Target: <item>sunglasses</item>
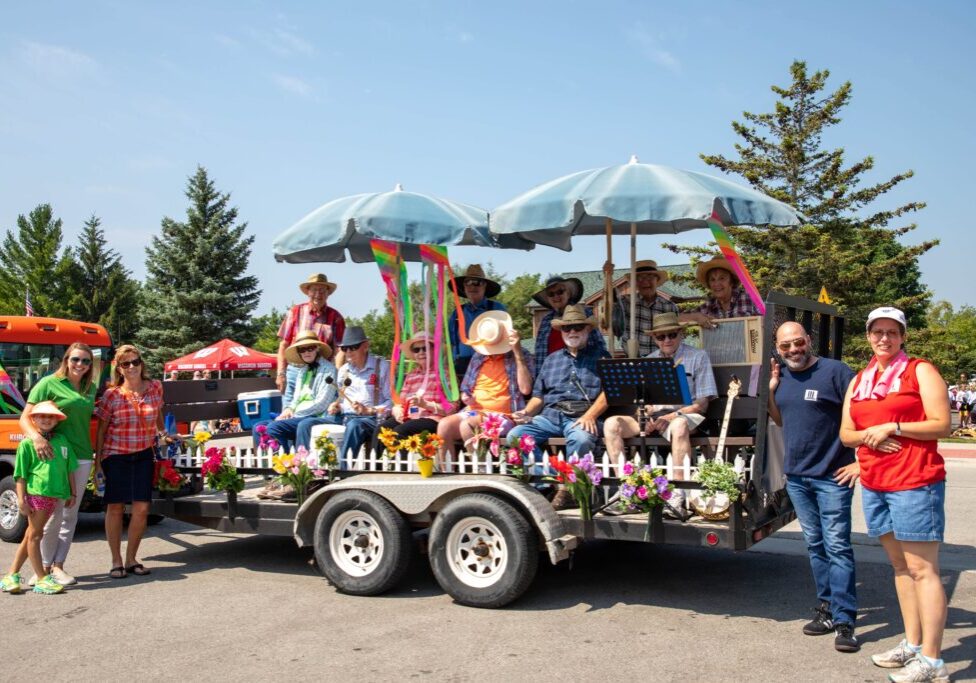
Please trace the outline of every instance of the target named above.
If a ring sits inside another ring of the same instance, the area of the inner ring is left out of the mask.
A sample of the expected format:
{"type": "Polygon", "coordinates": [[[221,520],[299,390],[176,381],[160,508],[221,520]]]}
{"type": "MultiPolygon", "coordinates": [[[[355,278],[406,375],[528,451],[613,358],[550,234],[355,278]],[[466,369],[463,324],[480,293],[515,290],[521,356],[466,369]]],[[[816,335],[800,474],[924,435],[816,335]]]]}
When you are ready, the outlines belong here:
{"type": "Polygon", "coordinates": [[[306,346],[304,347],[298,347],[297,351],[301,354],[307,353],[315,351],[319,351],[317,346],[306,346]]]}
{"type": "Polygon", "coordinates": [[[420,352],[426,353],[428,347],[424,346],[418,346],[416,347],[411,347],[410,351],[415,354],[418,353],[422,353],[420,352]]]}
{"type": "Polygon", "coordinates": [[[468,278],[464,283],[465,286],[474,286],[479,287],[485,284],[484,280],[468,278]]]}
{"type": "Polygon", "coordinates": [[[92,359],[88,358],[80,357],[69,357],[68,361],[71,363],[75,363],[80,364],[86,366],[90,366],[92,363],[92,359]]]}
{"type": "Polygon", "coordinates": [[[361,342],[354,345],[344,346],[340,346],[340,349],[345,352],[358,350],[365,342],[361,342]]]}
{"type": "Polygon", "coordinates": [[[869,332],[869,336],[874,340],[879,341],[886,336],[890,339],[900,338],[901,336],[900,330],[873,330],[869,332]]]}
{"type": "Polygon", "coordinates": [[[789,351],[793,347],[800,349],[806,347],[807,343],[806,339],[802,338],[792,340],[780,343],[777,344],[777,348],[781,351],[789,351]]]}
{"type": "Polygon", "coordinates": [[[576,332],[584,330],[588,326],[585,324],[570,324],[568,325],[564,325],[560,328],[564,331],[569,332],[576,332]]]}
{"type": "Polygon", "coordinates": [[[137,367],[141,366],[143,362],[141,358],[137,358],[132,360],[126,361],[119,361],[118,366],[124,369],[127,369],[131,367],[137,367]]]}
{"type": "Polygon", "coordinates": [[[546,295],[551,298],[554,297],[565,295],[568,291],[564,288],[561,289],[546,291],[546,295]]]}
{"type": "Polygon", "coordinates": [[[670,332],[666,333],[657,334],[653,335],[654,339],[658,341],[671,340],[675,339],[679,336],[679,332],[670,332]]]}

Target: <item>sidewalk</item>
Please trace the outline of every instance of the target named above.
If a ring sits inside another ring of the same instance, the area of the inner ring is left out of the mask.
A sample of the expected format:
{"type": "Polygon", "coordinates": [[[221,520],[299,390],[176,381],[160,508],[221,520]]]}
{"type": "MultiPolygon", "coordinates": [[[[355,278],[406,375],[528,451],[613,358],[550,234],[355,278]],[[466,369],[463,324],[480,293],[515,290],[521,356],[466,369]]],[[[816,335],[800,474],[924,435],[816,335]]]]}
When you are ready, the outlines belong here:
{"type": "Polygon", "coordinates": [[[976,440],[972,443],[952,443],[940,442],[938,451],[945,459],[976,459],[976,440]]]}

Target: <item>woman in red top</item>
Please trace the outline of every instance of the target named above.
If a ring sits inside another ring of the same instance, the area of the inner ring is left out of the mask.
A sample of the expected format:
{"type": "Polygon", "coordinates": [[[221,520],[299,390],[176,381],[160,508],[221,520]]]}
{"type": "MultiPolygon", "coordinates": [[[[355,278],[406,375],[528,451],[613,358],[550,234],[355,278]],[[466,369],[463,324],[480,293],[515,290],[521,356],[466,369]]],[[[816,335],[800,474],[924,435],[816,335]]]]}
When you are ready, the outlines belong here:
{"type": "Polygon", "coordinates": [[[935,367],[926,361],[908,357],[903,349],[907,325],[904,313],[893,307],[881,307],[868,314],[867,337],[875,356],[851,383],[845,398],[840,435],[844,445],[857,448],[863,505],[869,536],[878,537],[894,569],[896,590],[905,630],[904,640],[889,651],[872,657],[874,664],[887,668],[906,667],[888,678],[894,681],[949,680],[941,655],[941,644],[946,618],[946,596],[939,576],[938,553],[944,530],[945,466],[937,450],[937,440],[950,434],[950,415],[946,385],[935,367]]]}
{"type": "Polygon", "coordinates": [[[105,474],[104,501],[106,505],[105,527],[112,558],[111,578],[122,579],[130,573],[140,576],[151,573],[137,559],[139,545],[146,526],[151,498],[154,463],[153,445],[156,437],[167,438],[164,427],[162,386],[158,380],[152,380],[137,348],[131,345],[123,345],[116,350],[112,382],[99,401],[95,414],[99,421],[96,439],[95,468],[105,474]],[[124,506],[132,503],[125,562],[120,554],[124,506]]]}

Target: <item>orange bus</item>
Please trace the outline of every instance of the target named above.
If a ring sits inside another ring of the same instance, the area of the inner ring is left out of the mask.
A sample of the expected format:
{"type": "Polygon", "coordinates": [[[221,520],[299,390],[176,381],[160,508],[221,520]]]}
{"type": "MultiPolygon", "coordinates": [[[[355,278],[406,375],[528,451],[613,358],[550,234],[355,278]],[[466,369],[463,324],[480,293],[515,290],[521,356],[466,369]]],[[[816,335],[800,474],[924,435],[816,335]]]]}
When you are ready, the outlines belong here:
{"type": "MultiPolygon", "coordinates": [[[[0,362],[25,400],[34,384],[43,377],[56,371],[66,350],[71,343],[82,341],[93,349],[95,377],[103,381],[108,377],[113,351],[111,338],[105,328],[100,325],[55,318],[0,315],[0,362]]],[[[12,475],[16,448],[24,436],[19,427],[19,406],[9,397],[4,396],[8,410],[0,406],[0,442],[0,538],[7,540],[19,539],[24,521],[18,514],[14,483],[12,475]]]]}

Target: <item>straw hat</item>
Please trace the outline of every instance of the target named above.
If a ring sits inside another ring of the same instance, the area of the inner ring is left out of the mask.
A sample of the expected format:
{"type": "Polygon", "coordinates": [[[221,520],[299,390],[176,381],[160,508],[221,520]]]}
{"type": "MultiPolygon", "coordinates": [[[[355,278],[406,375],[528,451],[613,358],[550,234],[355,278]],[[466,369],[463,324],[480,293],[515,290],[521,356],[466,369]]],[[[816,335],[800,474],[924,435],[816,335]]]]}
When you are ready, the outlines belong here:
{"type": "Polygon", "coordinates": [[[61,412],[53,401],[43,401],[36,404],[31,412],[32,416],[46,415],[56,417],[60,421],[66,419],[66,415],[62,411],[61,412]]]}
{"type": "Polygon", "coordinates": [[[327,294],[330,295],[337,289],[337,284],[329,282],[327,276],[321,273],[319,273],[311,276],[304,282],[299,285],[300,290],[307,295],[309,287],[313,285],[323,285],[327,287],[327,294]]]}
{"type": "Polygon", "coordinates": [[[656,313],[653,318],[652,326],[646,333],[653,335],[659,333],[682,330],[690,324],[678,321],[678,314],[671,312],[666,313],[656,313]]]}
{"type": "Polygon", "coordinates": [[[474,278],[482,280],[486,282],[485,298],[491,298],[498,295],[501,290],[500,284],[487,278],[481,265],[477,264],[471,264],[462,275],[456,276],[450,283],[452,288],[456,291],[458,295],[466,298],[464,291],[464,280],[468,278],[474,278]],[[455,287],[454,281],[457,281],[460,288],[459,292],[455,287]]]}
{"type": "Polygon", "coordinates": [[[568,297],[567,304],[575,304],[579,302],[583,293],[583,286],[581,280],[577,278],[567,278],[557,275],[547,279],[544,287],[540,290],[532,295],[533,299],[542,306],[546,308],[552,308],[551,304],[545,293],[552,285],[563,284],[566,286],[568,297]]]}
{"type": "Polygon", "coordinates": [[[287,362],[296,365],[306,364],[298,351],[299,347],[303,347],[311,345],[317,345],[319,349],[319,355],[323,358],[327,360],[332,358],[333,352],[330,346],[320,340],[314,331],[307,331],[300,334],[290,346],[286,348],[284,356],[287,362]]]}
{"type": "Polygon", "coordinates": [[[697,265],[695,279],[708,289],[707,277],[710,271],[717,268],[727,271],[736,283],[738,279],[731,265],[728,260],[720,256],[716,256],[707,261],[701,262],[697,265]]]}
{"type": "Polygon", "coordinates": [[[503,354],[511,350],[511,345],[508,338],[510,333],[514,328],[511,316],[505,311],[491,310],[481,314],[472,322],[468,336],[470,346],[476,351],[486,356],[503,354]]]}
{"type": "Polygon", "coordinates": [[[401,351],[404,356],[411,360],[417,360],[412,350],[412,347],[419,342],[424,342],[428,347],[434,342],[426,331],[419,331],[407,340],[401,343],[401,351]]]}
{"type": "Polygon", "coordinates": [[[559,329],[565,325],[584,324],[595,326],[599,325],[597,320],[593,315],[587,316],[584,306],[580,304],[567,305],[564,310],[561,318],[554,318],[552,322],[552,327],[559,329]]]}
{"type": "Polygon", "coordinates": [[[667,271],[658,269],[656,262],[652,260],[639,260],[635,262],[634,267],[635,272],[639,273],[644,272],[651,272],[655,274],[657,278],[657,285],[659,286],[669,279],[669,275],[667,271]]]}

